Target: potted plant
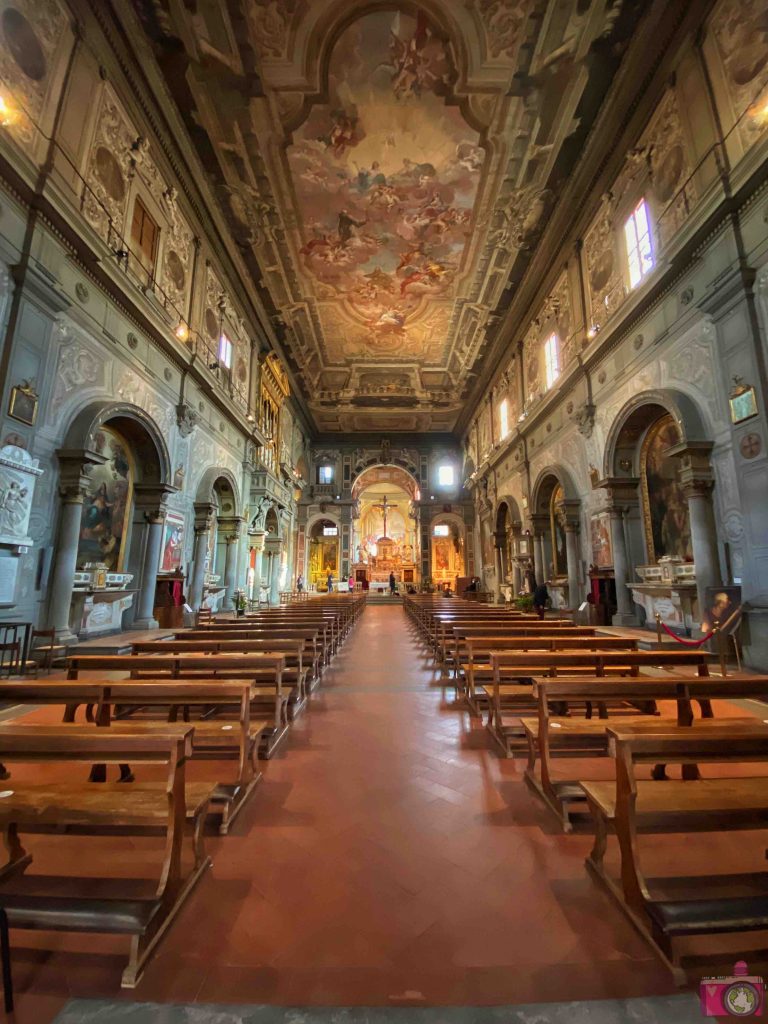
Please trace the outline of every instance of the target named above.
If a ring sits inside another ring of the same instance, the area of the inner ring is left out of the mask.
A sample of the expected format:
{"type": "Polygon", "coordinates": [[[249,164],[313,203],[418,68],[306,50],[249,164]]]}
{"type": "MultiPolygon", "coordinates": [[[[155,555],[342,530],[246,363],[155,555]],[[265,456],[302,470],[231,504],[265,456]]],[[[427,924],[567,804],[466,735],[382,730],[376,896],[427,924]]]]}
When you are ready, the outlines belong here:
{"type": "Polygon", "coordinates": [[[533,595],[521,595],[514,598],[514,603],[517,609],[523,612],[530,612],[533,608],[533,595]]]}
{"type": "Polygon", "coordinates": [[[232,602],[236,612],[237,617],[242,617],[245,613],[247,606],[247,599],[244,590],[239,589],[234,592],[232,599],[232,602]]]}

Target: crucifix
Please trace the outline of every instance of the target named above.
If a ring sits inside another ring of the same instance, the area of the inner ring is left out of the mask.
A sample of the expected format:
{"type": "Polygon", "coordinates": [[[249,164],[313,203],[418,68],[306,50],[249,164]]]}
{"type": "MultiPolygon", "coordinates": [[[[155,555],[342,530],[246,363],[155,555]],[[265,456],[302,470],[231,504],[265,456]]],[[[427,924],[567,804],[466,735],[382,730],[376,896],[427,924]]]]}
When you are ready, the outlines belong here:
{"type": "Polygon", "coordinates": [[[389,503],[385,494],[382,503],[373,505],[372,508],[381,510],[383,515],[383,538],[387,539],[387,514],[389,510],[398,507],[396,504],[389,503]]]}

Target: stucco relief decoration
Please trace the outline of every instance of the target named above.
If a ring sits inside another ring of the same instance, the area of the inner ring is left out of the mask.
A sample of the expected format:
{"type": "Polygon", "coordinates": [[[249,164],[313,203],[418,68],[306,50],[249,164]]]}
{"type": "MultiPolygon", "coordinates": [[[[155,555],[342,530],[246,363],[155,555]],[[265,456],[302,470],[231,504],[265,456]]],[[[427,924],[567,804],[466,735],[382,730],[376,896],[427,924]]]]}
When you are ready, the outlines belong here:
{"type": "Polygon", "coordinates": [[[318,299],[330,358],[337,361],[349,350],[372,357],[385,353],[414,355],[423,351],[423,324],[429,320],[432,351],[438,355],[443,348],[485,158],[477,132],[468,125],[457,107],[445,102],[455,75],[444,43],[424,13],[381,11],[364,15],[341,34],[331,54],[328,76],[328,103],[314,106],[287,153],[304,231],[299,250],[308,284],[318,299]]]}
{"type": "Polygon", "coordinates": [[[105,241],[109,238],[110,220],[115,231],[122,236],[125,232],[125,217],[130,177],[132,172],[131,159],[131,148],[136,138],[136,133],[119,107],[108,85],[103,89],[95,134],[91,149],[86,177],[89,188],[86,194],[83,210],[86,217],[105,241]]]}
{"type": "Polygon", "coordinates": [[[603,326],[619,304],[623,295],[615,235],[614,218],[614,207],[612,196],[606,195],[603,199],[600,210],[585,238],[584,249],[587,267],[587,277],[591,301],[591,323],[597,327],[603,326]]]}
{"type": "Polygon", "coordinates": [[[179,310],[185,309],[188,292],[191,284],[191,263],[193,252],[193,233],[179,210],[176,191],[173,186],[168,186],[161,193],[161,205],[168,216],[169,236],[165,244],[160,285],[179,310]]]}
{"type": "Polygon", "coordinates": [[[541,347],[540,343],[542,334],[541,323],[537,318],[532,324],[524,339],[523,352],[524,375],[526,402],[530,402],[540,395],[542,388],[541,355],[541,347]]]}
{"type": "Polygon", "coordinates": [[[529,0],[474,0],[473,6],[484,27],[486,43],[490,55],[495,58],[502,56],[513,57],[517,52],[531,5],[529,0]]]}
{"type": "Polygon", "coordinates": [[[65,325],[61,325],[57,331],[61,340],[58,357],[55,383],[49,409],[48,422],[56,422],[63,405],[71,396],[76,394],[81,397],[83,392],[92,389],[97,391],[106,388],[106,367],[103,359],[94,352],[78,338],[77,334],[65,325]]]}
{"type": "Polygon", "coordinates": [[[8,444],[0,450],[0,544],[12,546],[30,546],[33,542],[29,534],[29,521],[37,478],[43,474],[43,470],[39,468],[38,460],[32,458],[26,450],[8,444]]]}
{"type": "MultiPolygon", "coordinates": [[[[768,85],[768,32],[766,25],[765,4],[760,0],[723,0],[716,9],[712,22],[712,30],[723,66],[726,81],[734,106],[734,113],[737,118],[763,94],[762,103],[766,102],[764,92],[768,85]]],[[[739,128],[745,141],[750,144],[766,129],[765,119],[749,117],[742,118],[739,128]]]]}
{"type": "Polygon", "coordinates": [[[252,31],[262,59],[278,58],[286,55],[291,27],[308,6],[309,0],[256,0],[250,5],[249,12],[252,31]]]}
{"type": "Polygon", "coordinates": [[[44,109],[52,72],[55,66],[57,49],[66,37],[67,14],[58,0],[17,0],[13,5],[5,5],[0,18],[0,80],[16,101],[14,106],[16,113],[13,122],[9,127],[16,140],[25,145],[30,145],[40,141],[41,137],[34,127],[33,122],[39,122],[44,109]]]}
{"type": "Polygon", "coordinates": [[[662,241],[668,241],[683,224],[696,198],[695,182],[689,179],[691,169],[674,89],[670,87],[646,135],[653,193],[657,201],[659,217],[657,222],[662,241]]]}

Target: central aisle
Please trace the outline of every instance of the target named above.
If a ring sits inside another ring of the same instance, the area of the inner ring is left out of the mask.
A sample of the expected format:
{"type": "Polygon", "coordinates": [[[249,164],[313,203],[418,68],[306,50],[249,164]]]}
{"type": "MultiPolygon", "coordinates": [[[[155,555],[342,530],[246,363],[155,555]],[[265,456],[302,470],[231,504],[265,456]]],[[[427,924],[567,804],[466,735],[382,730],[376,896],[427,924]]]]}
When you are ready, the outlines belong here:
{"type": "MultiPolygon", "coordinates": [[[[469,1005],[626,997],[674,992],[667,973],[604,895],[590,881],[582,864],[590,839],[559,834],[521,779],[522,761],[501,761],[466,715],[447,706],[438,678],[407,616],[400,606],[370,605],[275,760],[262,765],[265,779],[229,836],[208,839],[214,865],[163,944],[137,992],[125,996],[149,1001],[350,1005],[449,1004],[469,1005]]],[[[90,968],[80,959],[65,976],[71,994],[116,996],[121,958],[93,956],[90,968]]],[[[38,962],[33,983],[38,990],[47,968],[38,962]]]]}

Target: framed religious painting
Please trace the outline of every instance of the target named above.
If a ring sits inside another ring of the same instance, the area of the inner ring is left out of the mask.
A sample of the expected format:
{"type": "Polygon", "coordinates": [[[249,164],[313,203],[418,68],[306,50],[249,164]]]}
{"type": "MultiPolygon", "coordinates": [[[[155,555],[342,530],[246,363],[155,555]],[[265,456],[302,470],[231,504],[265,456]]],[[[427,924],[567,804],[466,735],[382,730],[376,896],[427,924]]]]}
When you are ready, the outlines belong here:
{"type": "Polygon", "coordinates": [[[726,635],[732,635],[737,631],[741,621],[741,586],[736,586],[705,587],[705,606],[702,625],[703,632],[708,632],[717,624],[719,629],[726,635]]]}
{"type": "Polygon", "coordinates": [[[732,424],[739,424],[758,415],[758,411],[755,388],[739,382],[730,393],[729,402],[732,424]]]}
{"type": "Polygon", "coordinates": [[[135,470],[133,452],[127,441],[117,432],[106,426],[101,426],[94,436],[94,449],[106,459],[103,464],[93,467],[88,476],[87,492],[83,501],[77,558],[78,569],[90,563],[105,566],[108,572],[122,572],[127,552],[131,521],[133,489],[135,470]]]}
{"type": "Polygon", "coordinates": [[[32,386],[25,382],[21,385],[14,386],[11,391],[8,413],[12,418],[32,427],[36,421],[38,405],[38,395],[32,386]]]}
{"type": "Polygon", "coordinates": [[[602,513],[593,516],[590,521],[591,544],[593,565],[597,568],[611,568],[613,564],[613,559],[610,529],[610,518],[608,514],[602,513]]]}
{"type": "Polygon", "coordinates": [[[163,546],[159,573],[171,573],[176,574],[181,572],[184,544],[184,536],[185,520],[183,515],[177,512],[169,511],[166,516],[164,527],[163,546]]]}

